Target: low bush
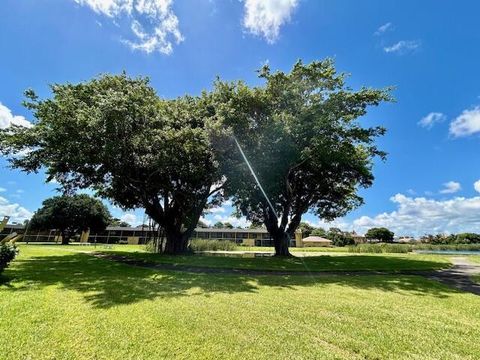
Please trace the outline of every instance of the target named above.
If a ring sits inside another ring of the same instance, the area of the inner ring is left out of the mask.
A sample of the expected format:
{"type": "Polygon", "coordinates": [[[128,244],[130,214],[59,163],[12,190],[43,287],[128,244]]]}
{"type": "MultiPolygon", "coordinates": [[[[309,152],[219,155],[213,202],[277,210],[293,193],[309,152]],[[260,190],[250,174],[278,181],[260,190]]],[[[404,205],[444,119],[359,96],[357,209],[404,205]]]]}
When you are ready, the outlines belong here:
{"type": "Polygon", "coordinates": [[[353,246],[347,246],[348,251],[354,253],[407,253],[412,251],[412,246],[405,244],[395,244],[379,243],[377,244],[360,244],[353,246]]]}
{"type": "Polygon", "coordinates": [[[226,240],[212,240],[196,239],[192,239],[190,243],[191,249],[196,252],[205,251],[231,251],[236,250],[236,245],[234,242],[226,240]]]}
{"type": "Polygon", "coordinates": [[[13,245],[7,244],[4,244],[0,245],[0,275],[3,271],[15,257],[18,253],[18,249],[13,245]]]}

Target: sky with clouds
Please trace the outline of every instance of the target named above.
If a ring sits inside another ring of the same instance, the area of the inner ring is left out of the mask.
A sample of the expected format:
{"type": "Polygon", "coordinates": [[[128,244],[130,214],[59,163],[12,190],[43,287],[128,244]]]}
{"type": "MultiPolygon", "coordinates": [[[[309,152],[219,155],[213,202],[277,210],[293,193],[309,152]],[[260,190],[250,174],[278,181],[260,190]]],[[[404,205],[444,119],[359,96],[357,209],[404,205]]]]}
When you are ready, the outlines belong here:
{"type": "MultiPolygon", "coordinates": [[[[209,87],[217,74],[225,79],[243,79],[251,84],[259,84],[254,71],[267,61],[273,69],[288,70],[299,57],[306,62],[333,56],[339,70],[352,74],[347,83],[354,89],[363,85],[376,87],[393,86],[396,102],[372,110],[362,121],[367,125],[385,125],[389,131],[379,144],[389,153],[387,161],[376,163],[374,186],[361,192],[366,204],[341,219],[328,224],[310,214],[305,215],[305,220],[317,226],[336,226],[361,233],[372,226],[388,226],[399,235],[418,235],[435,232],[480,231],[480,69],[478,65],[480,32],[477,23],[480,4],[476,1],[459,2],[428,0],[420,1],[286,0],[4,0],[0,2],[0,50],[0,128],[14,124],[29,126],[33,116],[21,105],[24,89],[34,88],[42,98],[50,96],[48,84],[83,81],[102,73],[118,73],[125,70],[129,75],[148,75],[159,95],[169,98],[187,93],[196,94],[209,87]]],[[[44,199],[55,194],[55,184],[45,184],[43,173],[27,175],[7,168],[7,163],[0,158],[0,215],[10,215],[14,221],[21,221],[31,216],[44,199]]],[[[233,217],[231,203],[227,203],[205,215],[206,222],[227,221],[240,226],[249,225],[245,220],[233,217]]],[[[125,212],[109,204],[112,214],[134,225],[143,222],[143,210],[125,212]]]]}

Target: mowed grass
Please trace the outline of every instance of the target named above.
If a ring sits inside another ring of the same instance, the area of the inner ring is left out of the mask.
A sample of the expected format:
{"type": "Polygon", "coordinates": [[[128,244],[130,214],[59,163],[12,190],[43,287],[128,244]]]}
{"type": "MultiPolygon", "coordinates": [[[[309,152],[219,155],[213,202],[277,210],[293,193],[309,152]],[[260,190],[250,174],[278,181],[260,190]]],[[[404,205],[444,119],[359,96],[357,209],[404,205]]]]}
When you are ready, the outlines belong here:
{"type": "MultiPolygon", "coordinates": [[[[471,255],[467,257],[468,260],[474,263],[480,264],[480,256],[476,255],[471,255]]],[[[472,276],[472,280],[478,284],[480,284],[480,274],[477,274],[472,276]]]]}
{"type": "MultiPolygon", "coordinates": [[[[319,252],[341,252],[345,253],[349,251],[344,247],[306,247],[300,248],[294,247],[290,247],[290,253],[319,252]]],[[[237,246],[236,251],[248,251],[257,252],[261,251],[270,252],[274,253],[274,247],[247,246],[240,245],[242,246],[237,246]]]]}
{"type": "Polygon", "coordinates": [[[422,277],[394,275],[384,276],[241,276],[158,271],[128,266],[95,257],[68,247],[22,246],[20,255],[5,273],[0,286],[0,359],[157,359],[161,358],[204,359],[395,359],[403,358],[442,359],[475,359],[480,353],[480,298],[471,294],[463,293],[422,277]]]}
{"type": "Polygon", "coordinates": [[[289,258],[263,257],[254,257],[254,254],[246,254],[241,256],[223,255],[196,255],[172,256],[141,252],[135,252],[125,253],[113,250],[113,253],[125,255],[133,259],[141,260],[151,263],[217,268],[290,271],[314,272],[319,271],[384,271],[391,272],[411,270],[429,270],[445,268],[451,266],[447,256],[422,254],[369,254],[323,253],[316,256],[296,256],[289,258]]]}

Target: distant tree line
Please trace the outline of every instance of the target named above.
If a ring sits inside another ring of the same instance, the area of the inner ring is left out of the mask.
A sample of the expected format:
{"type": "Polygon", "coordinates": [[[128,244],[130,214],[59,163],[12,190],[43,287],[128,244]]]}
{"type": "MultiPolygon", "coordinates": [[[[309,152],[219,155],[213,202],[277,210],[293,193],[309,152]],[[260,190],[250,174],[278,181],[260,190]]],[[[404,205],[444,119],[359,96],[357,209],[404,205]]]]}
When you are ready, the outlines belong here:
{"type": "Polygon", "coordinates": [[[322,237],[328,239],[332,241],[332,245],[337,246],[344,246],[356,244],[351,233],[344,231],[338,228],[333,227],[327,230],[320,227],[315,227],[305,222],[299,224],[299,228],[302,232],[302,238],[305,238],[309,236],[317,236],[322,237]]]}
{"type": "Polygon", "coordinates": [[[434,235],[428,234],[420,238],[420,241],[423,243],[443,245],[454,244],[480,244],[480,234],[474,233],[460,233],[458,234],[448,234],[450,235],[442,234],[438,234],[434,235]]]}

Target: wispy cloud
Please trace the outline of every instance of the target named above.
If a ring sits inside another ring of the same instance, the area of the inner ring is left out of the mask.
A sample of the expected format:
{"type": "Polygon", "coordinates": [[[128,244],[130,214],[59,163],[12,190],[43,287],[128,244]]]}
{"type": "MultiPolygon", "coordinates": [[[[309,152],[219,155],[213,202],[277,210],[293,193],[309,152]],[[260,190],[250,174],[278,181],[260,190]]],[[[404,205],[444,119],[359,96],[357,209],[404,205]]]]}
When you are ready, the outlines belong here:
{"type": "Polygon", "coordinates": [[[455,193],[461,190],[461,184],[457,182],[453,181],[450,181],[443,184],[444,188],[441,190],[440,191],[441,194],[450,194],[455,193]]]}
{"type": "Polygon", "coordinates": [[[216,207],[208,209],[208,213],[225,213],[226,211],[227,210],[223,207],[216,207]]]}
{"type": "Polygon", "coordinates": [[[125,16],[130,19],[130,28],[133,35],[133,39],[124,39],[121,41],[134,50],[139,50],[147,53],[158,52],[165,54],[172,54],[174,44],[178,44],[184,40],[184,38],[179,28],[179,21],[172,9],[173,0],[73,0],[77,3],[83,6],[87,6],[98,14],[111,18],[114,24],[118,25],[115,19],[125,16]]]}
{"type": "Polygon", "coordinates": [[[450,123],[449,133],[455,137],[463,137],[475,134],[480,132],[480,107],[478,106],[468,110],[464,110],[461,115],[460,115],[450,123]]]}
{"type": "Polygon", "coordinates": [[[245,12],[243,22],[244,27],[252,34],[265,38],[268,43],[273,43],[278,39],[281,27],[285,24],[290,21],[293,12],[300,0],[244,0],[244,10],[245,12]]]}
{"type": "Polygon", "coordinates": [[[420,120],[418,123],[418,125],[425,128],[430,129],[436,124],[442,122],[446,120],[446,116],[442,113],[436,112],[431,112],[420,120]]]}
{"type": "Polygon", "coordinates": [[[409,53],[414,51],[420,48],[421,44],[421,41],[417,40],[408,41],[406,40],[401,40],[396,43],[389,46],[383,48],[384,52],[388,53],[399,54],[399,55],[409,53]]]}
{"type": "Polygon", "coordinates": [[[388,31],[393,30],[393,24],[391,22],[387,22],[378,28],[374,34],[378,36],[383,34],[388,31]]]}

